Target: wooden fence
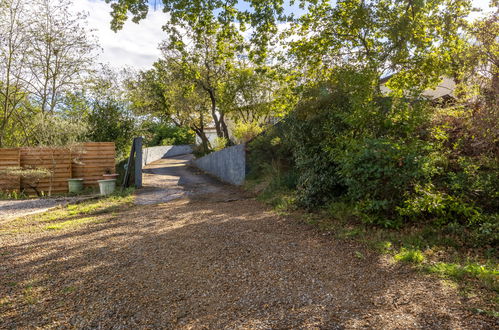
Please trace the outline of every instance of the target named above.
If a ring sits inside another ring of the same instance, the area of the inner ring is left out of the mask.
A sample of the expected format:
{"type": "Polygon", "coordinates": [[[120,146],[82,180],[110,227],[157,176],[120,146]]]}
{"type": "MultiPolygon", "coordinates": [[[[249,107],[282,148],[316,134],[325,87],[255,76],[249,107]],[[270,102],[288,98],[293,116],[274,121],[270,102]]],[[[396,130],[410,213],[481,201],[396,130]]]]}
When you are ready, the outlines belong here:
{"type": "Polygon", "coordinates": [[[33,182],[15,177],[0,176],[0,190],[7,191],[16,191],[23,190],[28,194],[33,194],[36,192],[34,187],[39,191],[55,193],[64,193],[68,192],[68,188],[67,179],[74,178],[83,178],[85,187],[94,187],[98,186],[97,180],[102,179],[102,175],[106,173],[115,173],[115,146],[113,142],[105,142],[103,143],[84,143],[70,149],[64,148],[28,148],[0,149],[0,168],[19,167],[26,169],[30,168],[39,169],[48,169],[51,173],[50,177],[44,178],[33,184],[33,182]]]}
{"type": "MultiPolygon", "coordinates": [[[[15,148],[9,149],[0,149],[0,168],[19,167],[20,165],[20,153],[19,149],[15,148]]],[[[20,178],[15,176],[0,175],[0,190],[4,190],[11,191],[19,190],[20,184],[20,178]]]]}
{"type": "Polygon", "coordinates": [[[75,156],[72,166],[72,174],[73,178],[83,178],[85,187],[98,186],[97,180],[101,180],[104,173],[115,173],[115,146],[114,142],[101,142],[99,143],[84,143],[82,146],[82,150],[78,150],[74,152],[75,156]]]}

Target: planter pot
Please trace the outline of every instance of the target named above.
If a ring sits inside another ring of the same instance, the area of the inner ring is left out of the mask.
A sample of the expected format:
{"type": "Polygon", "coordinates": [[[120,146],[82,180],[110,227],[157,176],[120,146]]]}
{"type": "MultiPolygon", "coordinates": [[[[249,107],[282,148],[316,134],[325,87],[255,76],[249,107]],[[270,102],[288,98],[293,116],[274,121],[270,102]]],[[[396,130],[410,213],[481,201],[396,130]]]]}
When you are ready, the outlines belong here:
{"type": "Polygon", "coordinates": [[[103,174],[104,179],[117,179],[119,175],[120,174],[103,174]]]}
{"type": "Polygon", "coordinates": [[[114,191],[116,187],[116,179],[107,179],[105,180],[98,180],[98,182],[100,190],[100,194],[104,196],[108,195],[114,192],[114,191]]]}
{"type": "Polygon", "coordinates": [[[84,179],[80,178],[74,178],[72,179],[68,179],[68,187],[69,193],[80,193],[83,189],[83,183],[84,179]]]}

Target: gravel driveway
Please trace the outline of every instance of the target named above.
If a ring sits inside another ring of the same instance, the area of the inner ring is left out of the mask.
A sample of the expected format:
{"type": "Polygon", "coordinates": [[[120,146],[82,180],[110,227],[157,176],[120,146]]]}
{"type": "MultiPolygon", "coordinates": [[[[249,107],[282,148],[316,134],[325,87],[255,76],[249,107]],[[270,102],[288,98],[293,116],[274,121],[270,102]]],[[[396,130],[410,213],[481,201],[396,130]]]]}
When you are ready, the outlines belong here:
{"type": "MultiPolygon", "coordinates": [[[[393,329],[491,329],[499,325],[496,319],[471,313],[475,298],[459,295],[456,289],[434,278],[421,275],[400,264],[395,264],[352,243],[324,236],[295,217],[278,216],[257,201],[244,195],[236,189],[215,183],[200,174],[190,172],[189,176],[200,176],[200,182],[187,181],[181,188],[192,194],[157,205],[138,205],[86,227],[64,231],[28,233],[0,237],[0,292],[5,298],[0,297],[0,328],[19,328],[174,329],[235,329],[304,328],[327,329],[362,328],[393,329]],[[361,252],[366,258],[360,260],[355,252],[361,252]],[[195,185],[202,187],[196,195],[195,185]]],[[[181,164],[180,174],[190,169],[181,164]]],[[[172,183],[179,187],[182,177],[172,183]]],[[[162,165],[168,166],[169,161],[162,161],[162,165]]]]}

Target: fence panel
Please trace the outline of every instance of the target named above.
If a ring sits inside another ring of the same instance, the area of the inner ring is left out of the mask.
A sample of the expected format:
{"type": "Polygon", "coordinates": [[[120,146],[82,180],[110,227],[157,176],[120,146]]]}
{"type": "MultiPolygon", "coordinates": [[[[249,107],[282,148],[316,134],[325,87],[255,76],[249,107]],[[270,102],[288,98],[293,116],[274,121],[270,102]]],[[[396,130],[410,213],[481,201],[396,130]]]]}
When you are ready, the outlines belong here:
{"type": "MultiPolygon", "coordinates": [[[[0,150],[0,169],[20,167],[20,151],[16,148],[5,148],[0,150]]],[[[17,176],[9,176],[5,175],[0,175],[0,190],[5,191],[20,191],[20,178],[17,176]]]]}
{"type": "Polygon", "coordinates": [[[21,179],[21,187],[29,194],[33,194],[37,191],[47,193],[51,190],[51,193],[64,193],[68,192],[68,188],[67,179],[71,178],[71,154],[69,150],[64,148],[20,148],[21,162],[21,166],[24,168],[43,168],[52,172],[52,176],[39,180],[37,183],[30,180],[21,179]]]}
{"type": "Polygon", "coordinates": [[[112,174],[116,173],[115,164],[115,142],[91,142],[89,143],[83,143],[80,150],[76,151],[73,156],[72,173],[72,178],[84,178],[84,187],[94,187],[98,186],[97,180],[103,179],[102,175],[106,173],[112,174]]]}
{"type": "Polygon", "coordinates": [[[12,167],[21,167],[26,169],[33,168],[44,168],[53,173],[50,177],[41,179],[36,182],[28,179],[21,179],[17,176],[12,176],[0,175],[0,190],[5,191],[18,191],[22,189],[28,194],[33,195],[37,192],[52,193],[68,193],[68,188],[67,179],[72,178],[83,178],[85,187],[94,187],[98,186],[97,180],[103,179],[102,175],[106,173],[116,174],[115,167],[115,146],[114,142],[91,142],[80,144],[70,149],[66,148],[22,148],[0,149],[0,169],[12,167]]]}

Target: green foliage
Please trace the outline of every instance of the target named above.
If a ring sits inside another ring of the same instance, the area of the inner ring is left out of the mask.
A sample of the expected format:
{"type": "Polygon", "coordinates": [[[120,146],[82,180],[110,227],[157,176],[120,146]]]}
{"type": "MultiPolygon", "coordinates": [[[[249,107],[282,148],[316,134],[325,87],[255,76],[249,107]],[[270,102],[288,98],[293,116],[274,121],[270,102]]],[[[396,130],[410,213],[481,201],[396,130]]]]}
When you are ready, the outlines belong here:
{"type": "Polygon", "coordinates": [[[167,125],[158,123],[151,123],[146,125],[145,124],[146,134],[146,140],[145,144],[148,146],[173,145],[178,145],[195,144],[195,135],[193,131],[187,127],[179,127],[171,125],[167,125]]]}
{"type": "Polygon", "coordinates": [[[4,190],[0,191],[0,200],[14,200],[25,199],[29,197],[23,192],[13,191],[2,191],[4,190]]]}
{"type": "Polygon", "coordinates": [[[358,201],[364,212],[371,213],[389,213],[394,211],[394,206],[398,204],[402,193],[415,182],[424,178],[422,162],[424,162],[424,148],[419,145],[418,141],[414,142],[381,138],[369,138],[363,141],[359,140],[349,141],[349,145],[338,156],[339,167],[338,172],[342,181],[348,189],[346,194],[350,200],[358,201]]]}
{"type": "Polygon", "coordinates": [[[456,132],[465,137],[470,134],[462,121],[446,121],[443,127],[439,118],[443,114],[421,100],[390,97],[383,97],[376,91],[373,72],[369,70],[361,71],[349,67],[335,71],[330,81],[306,90],[298,107],[281,124],[284,128],[281,133],[258,138],[250,143],[249,150],[256,149],[255,159],[249,156],[250,169],[264,168],[260,163],[274,161],[278,152],[273,146],[274,142],[288,146],[287,160],[279,162],[290,164],[293,172],[298,173],[297,200],[300,205],[310,209],[327,204],[347,203],[355,217],[368,223],[389,227],[398,227],[410,221],[431,221],[438,225],[458,222],[474,231],[480,224],[489,223],[482,228],[487,228],[493,221],[491,215],[497,213],[498,206],[497,189],[499,185],[496,159],[483,154],[466,156],[468,140],[456,136],[456,132]]]}
{"type": "Polygon", "coordinates": [[[233,130],[233,134],[235,138],[236,138],[238,143],[244,143],[249,141],[259,135],[263,130],[263,128],[258,123],[254,122],[245,123],[243,122],[238,122],[235,126],[233,130]]]}
{"type": "Polygon", "coordinates": [[[478,278],[494,290],[499,291],[499,284],[498,280],[499,272],[497,265],[483,265],[475,263],[467,263],[464,265],[454,263],[439,262],[426,266],[425,268],[428,272],[437,274],[444,277],[449,277],[455,279],[462,279],[465,277],[478,278]]]}
{"type": "Polygon", "coordinates": [[[395,255],[394,258],[397,261],[401,261],[409,263],[414,263],[418,264],[422,263],[425,259],[425,258],[422,252],[418,250],[414,250],[412,249],[408,250],[403,248],[400,252],[395,255]]]}
{"type": "Polygon", "coordinates": [[[212,147],[213,151],[219,151],[227,147],[228,143],[229,143],[228,139],[221,137],[216,137],[212,143],[212,147]]]}
{"type": "Polygon", "coordinates": [[[56,116],[49,114],[39,113],[31,119],[37,135],[33,135],[30,142],[31,145],[39,146],[56,147],[70,146],[78,142],[85,140],[85,137],[88,132],[88,128],[85,122],[74,118],[67,118],[56,116]]]}
{"type": "Polygon", "coordinates": [[[291,171],[283,171],[279,164],[274,162],[271,166],[267,166],[262,172],[263,177],[259,179],[256,183],[260,192],[259,199],[272,206],[279,212],[284,212],[292,210],[296,208],[296,195],[294,189],[296,186],[296,175],[291,171]]]}
{"type": "Polygon", "coordinates": [[[338,62],[381,71],[388,69],[396,74],[392,77],[390,87],[398,96],[423,90],[437,83],[439,78],[451,64],[451,54],[461,48],[463,43],[458,37],[458,30],[466,25],[466,18],[470,10],[470,1],[466,0],[453,1],[439,0],[421,1],[417,2],[376,0],[368,2],[356,0],[338,0],[334,6],[328,1],[311,1],[307,13],[299,18],[294,32],[302,37],[291,42],[292,52],[314,77],[322,77],[325,71],[334,71],[338,62]]]}
{"type": "MultiPolygon", "coordinates": [[[[236,39],[251,26],[251,41],[256,47],[252,51],[252,55],[264,60],[269,42],[277,33],[277,22],[286,19],[282,1],[274,0],[256,0],[236,2],[229,2],[205,0],[198,2],[194,2],[187,0],[163,0],[163,11],[169,14],[169,20],[165,27],[171,34],[177,37],[181,34],[182,28],[194,28],[198,34],[211,35],[218,29],[222,31],[221,44],[216,48],[222,48],[225,41],[236,39]]],[[[112,5],[112,19],[111,26],[114,31],[121,29],[131,13],[133,21],[137,23],[146,17],[149,10],[149,0],[104,0],[112,5]]],[[[240,47],[240,44],[234,43],[232,47],[240,47]]]]}
{"type": "Polygon", "coordinates": [[[202,145],[195,145],[193,148],[193,155],[197,158],[203,157],[204,156],[212,152],[212,151],[208,149],[208,150],[202,145]]]}
{"type": "Polygon", "coordinates": [[[113,98],[109,98],[101,101],[96,101],[88,117],[89,129],[88,137],[91,141],[98,142],[115,142],[117,153],[117,158],[120,159],[126,157],[128,149],[130,146],[135,130],[135,121],[125,104],[113,98]]]}
{"type": "Polygon", "coordinates": [[[410,198],[405,200],[403,207],[397,207],[399,214],[405,216],[415,219],[430,215],[437,219],[437,223],[462,222],[465,224],[470,224],[479,221],[481,213],[480,210],[464,202],[457,197],[435,190],[434,186],[430,184],[425,187],[417,185],[415,189],[415,193],[410,198]]]}
{"type": "MultiPolygon", "coordinates": [[[[294,167],[292,160],[292,156],[291,145],[289,144],[284,136],[285,132],[283,128],[284,124],[280,123],[268,128],[264,133],[258,136],[247,145],[248,152],[247,155],[247,162],[249,170],[248,177],[254,179],[267,176],[276,170],[280,173],[287,172],[294,167]]],[[[294,188],[296,185],[290,185],[290,188],[294,188]]]]}

